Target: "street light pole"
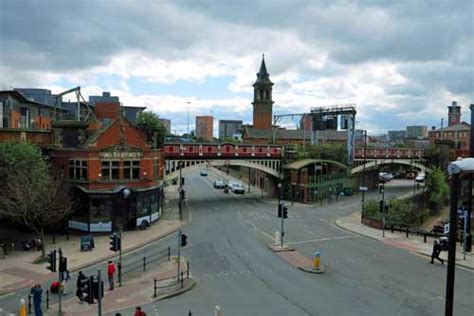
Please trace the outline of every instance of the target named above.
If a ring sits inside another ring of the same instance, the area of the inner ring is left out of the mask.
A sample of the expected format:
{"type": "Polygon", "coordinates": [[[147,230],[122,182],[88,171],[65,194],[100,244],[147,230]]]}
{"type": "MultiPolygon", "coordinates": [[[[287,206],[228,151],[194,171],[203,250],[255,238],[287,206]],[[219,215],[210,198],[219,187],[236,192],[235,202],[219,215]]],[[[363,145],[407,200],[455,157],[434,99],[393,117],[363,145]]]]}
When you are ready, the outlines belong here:
{"type": "Polygon", "coordinates": [[[448,242],[448,257],[447,278],[446,287],[445,310],[445,315],[453,315],[454,282],[455,276],[455,259],[456,251],[457,219],[458,193],[459,189],[459,173],[453,173],[451,179],[452,183],[451,187],[450,208],[449,235],[448,242]]]}
{"type": "Polygon", "coordinates": [[[361,212],[361,224],[363,221],[363,208],[365,200],[365,196],[366,178],[366,155],[367,135],[367,130],[364,130],[364,138],[363,157],[363,171],[362,186],[363,188],[362,193],[361,212]]]}
{"type": "Polygon", "coordinates": [[[281,235],[280,239],[281,243],[281,248],[283,248],[284,230],[284,223],[283,208],[280,207],[281,199],[281,189],[282,185],[280,181],[278,184],[278,210],[281,210],[281,235]]]}

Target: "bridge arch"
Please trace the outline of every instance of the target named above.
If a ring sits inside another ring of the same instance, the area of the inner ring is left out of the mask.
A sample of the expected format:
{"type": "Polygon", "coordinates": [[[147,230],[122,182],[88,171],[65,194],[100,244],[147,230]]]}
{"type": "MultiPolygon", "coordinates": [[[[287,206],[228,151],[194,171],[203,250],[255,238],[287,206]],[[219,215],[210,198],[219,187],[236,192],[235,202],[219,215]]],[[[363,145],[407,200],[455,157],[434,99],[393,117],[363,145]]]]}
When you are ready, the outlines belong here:
{"type": "Polygon", "coordinates": [[[187,160],[189,161],[181,160],[174,160],[167,161],[168,166],[165,172],[164,181],[168,181],[177,177],[179,177],[179,169],[178,165],[181,161],[184,165],[181,169],[185,173],[202,169],[204,167],[212,166],[216,167],[223,166],[240,166],[259,170],[278,179],[283,179],[283,175],[280,171],[281,165],[281,160],[256,160],[234,159],[225,160],[223,159],[217,159],[215,160],[187,160]]]}
{"type": "MultiPolygon", "coordinates": [[[[378,166],[392,164],[407,165],[417,169],[425,173],[429,172],[431,168],[429,168],[424,165],[419,161],[415,161],[407,159],[376,159],[372,160],[367,160],[365,166],[365,170],[372,170],[377,168],[378,166]]],[[[355,167],[351,169],[351,175],[353,175],[362,172],[364,169],[364,163],[355,167]]]]}

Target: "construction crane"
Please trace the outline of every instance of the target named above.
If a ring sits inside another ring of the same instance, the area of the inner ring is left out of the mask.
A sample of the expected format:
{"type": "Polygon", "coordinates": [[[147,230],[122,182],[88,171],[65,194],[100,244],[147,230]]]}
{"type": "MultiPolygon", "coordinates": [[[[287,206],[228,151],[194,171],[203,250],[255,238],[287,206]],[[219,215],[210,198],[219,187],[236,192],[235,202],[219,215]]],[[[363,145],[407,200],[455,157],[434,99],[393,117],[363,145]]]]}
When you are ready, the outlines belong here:
{"type": "Polygon", "coordinates": [[[97,121],[97,119],[94,114],[87,102],[82,95],[80,86],[77,86],[77,87],[67,90],[56,95],[55,96],[54,117],[55,121],[57,119],[56,116],[56,108],[58,105],[58,101],[61,97],[70,93],[75,92],[77,100],[77,121],[81,121],[81,100],[82,100],[88,110],[83,120],[83,121],[87,121],[90,115],[97,121]]]}

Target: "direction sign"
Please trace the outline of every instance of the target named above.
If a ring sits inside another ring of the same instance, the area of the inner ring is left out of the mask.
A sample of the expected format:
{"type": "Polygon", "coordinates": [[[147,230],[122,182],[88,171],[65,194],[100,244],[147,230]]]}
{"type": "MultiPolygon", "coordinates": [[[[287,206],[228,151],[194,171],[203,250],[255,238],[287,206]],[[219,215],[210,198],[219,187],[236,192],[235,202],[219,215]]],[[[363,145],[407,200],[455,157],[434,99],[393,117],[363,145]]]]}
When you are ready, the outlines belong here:
{"type": "Polygon", "coordinates": [[[368,187],[362,186],[360,186],[359,189],[359,191],[364,191],[364,192],[368,191],[368,187]]]}

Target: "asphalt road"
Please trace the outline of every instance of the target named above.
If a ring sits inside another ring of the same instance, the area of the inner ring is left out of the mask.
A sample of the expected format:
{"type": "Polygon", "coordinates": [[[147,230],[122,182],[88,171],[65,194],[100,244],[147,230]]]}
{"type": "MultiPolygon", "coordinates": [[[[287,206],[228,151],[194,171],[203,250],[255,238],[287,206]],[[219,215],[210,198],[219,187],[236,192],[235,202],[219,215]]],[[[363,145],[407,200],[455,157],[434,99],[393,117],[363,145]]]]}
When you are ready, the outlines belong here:
{"type": "MultiPolygon", "coordinates": [[[[280,222],[276,215],[276,202],[244,195],[226,194],[212,187],[213,173],[201,178],[197,173],[186,176],[186,187],[189,207],[192,215],[192,222],[183,230],[188,236],[189,245],[182,250],[191,264],[191,271],[198,284],[194,290],[177,297],[144,306],[149,315],[186,315],[190,309],[194,315],[212,315],[215,304],[219,305],[225,315],[440,315],[444,314],[444,302],[446,266],[428,264],[428,259],[390,246],[369,238],[359,236],[337,228],[333,223],[336,218],[351,213],[359,208],[360,196],[321,206],[295,204],[289,208],[289,217],[286,221],[285,240],[308,258],[317,250],[328,265],[328,271],[322,275],[307,274],[291,266],[267,248],[275,229],[279,230],[280,222]]],[[[455,315],[472,315],[474,310],[473,296],[474,274],[470,271],[456,268],[455,315]]],[[[396,180],[386,186],[386,197],[404,194],[413,189],[411,181],[396,180]]],[[[377,196],[377,192],[368,193],[368,198],[377,196]]],[[[132,310],[127,310],[121,315],[132,315],[132,310]]]]}
{"type": "MultiPolygon", "coordinates": [[[[307,274],[291,266],[267,248],[275,230],[279,230],[280,222],[276,215],[276,202],[249,195],[224,194],[222,190],[216,190],[211,185],[216,176],[211,172],[208,177],[201,177],[198,173],[186,175],[187,202],[192,216],[190,224],[183,229],[188,236],[188,245],[181,250],[191,264],[191,272],[198,285],[193,290],[177,297],[142,306],[149,315],[187,315],[190,309],[194,315],[212,315],[215,305],[219,305],[225,315],[438,315],[444,314],[445,266],[430,265],[427,258],[417,256],[369,238],[359,236],[337,228],[333,223],[336,218],[349,214],[360,208],[360,196],[348,198],[343,201],[317,206],[296,204],[289,207],[289,217],[285,222],[285,240],[309,259],[316,250],[321,252],[323,260],[328,266],[328,271],[322,275],[307,274]]],[[[455,315],[473,315],[474,274],[470,271],[456,268],[455,315]]],[[[124,257],[125,264],[136,260],[144,255],[163,251],[170,245],[176,246],[174,235],[166,239],[152,244],[124,257]]],[[[401,195],[412,190],[412,181],[392,181],[386,187],[386,197],[401,195]]],[[[0,305],[7,310],[16,311],[19,299],[24,293],[21,292],[0,298],[0,305]]],[[[105,272],[105,263],[85,269],[86,274],[96,273],[98,266],[105,272]]],[[[133,309],[122,311],[122,315],[133,315],[133,309]]],[[[370,192],[366,198],[379,195],[370,192]]]]}

